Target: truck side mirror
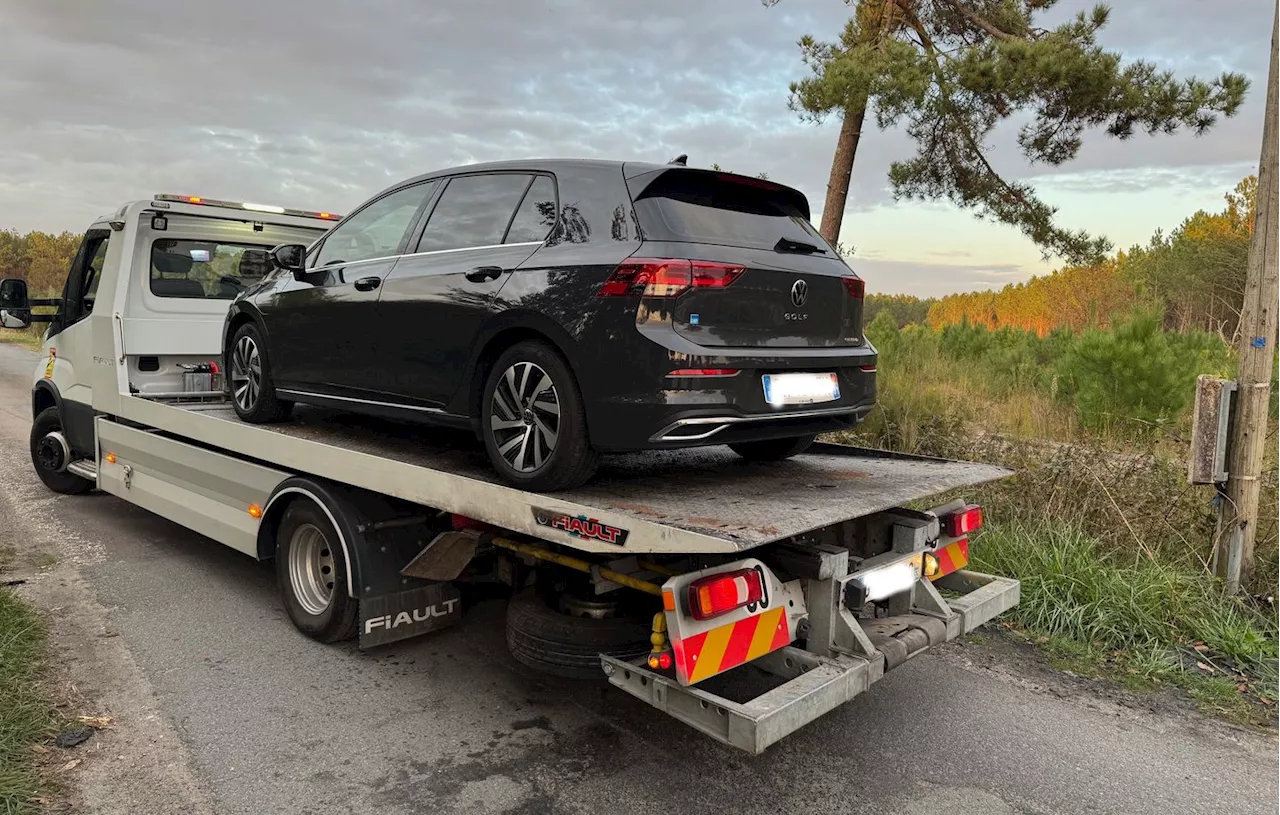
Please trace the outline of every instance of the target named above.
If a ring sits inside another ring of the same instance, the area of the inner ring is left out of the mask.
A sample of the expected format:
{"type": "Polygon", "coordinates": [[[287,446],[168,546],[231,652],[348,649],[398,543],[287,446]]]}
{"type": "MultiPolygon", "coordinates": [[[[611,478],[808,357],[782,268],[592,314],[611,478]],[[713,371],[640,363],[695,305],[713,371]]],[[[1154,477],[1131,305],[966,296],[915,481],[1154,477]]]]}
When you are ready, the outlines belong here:
{"type": "Polygon", "coordinates": [[[306,246],[298,244],[286,244],[277,246],[271,250],[269,254],[272,264],[278,269],[290,271],[296,279],[301,279],[301,275],[305,273],[306,246]]]}
{"type": "Polygon", "coordinates": [[[29,295],[26,280],[11,278],[0,280],[0,327],[16,329],[26,328],[31,322],[29,295]]]}

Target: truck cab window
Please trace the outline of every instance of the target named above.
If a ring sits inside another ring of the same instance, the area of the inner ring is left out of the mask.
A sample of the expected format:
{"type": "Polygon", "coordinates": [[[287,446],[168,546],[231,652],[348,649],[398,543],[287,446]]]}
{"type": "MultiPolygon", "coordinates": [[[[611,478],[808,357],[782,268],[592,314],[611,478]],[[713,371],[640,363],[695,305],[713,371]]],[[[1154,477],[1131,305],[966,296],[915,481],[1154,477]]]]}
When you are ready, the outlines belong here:
{"type": "Polygon", "coordinates": [[[232,300],[245,289],[263,279],[271,270],[267,246],[182,239],[158,239],[153,242],[151,252],[150,291],[159,297],[232,300]]]}
{"type": "Polygon", "coordinates": [[[80,321],[91,314],[109,243],[110,232],[106,230],[91,230],[85,237],[73,262],[64,288],[61,325],[65,327],[80,321]]]}

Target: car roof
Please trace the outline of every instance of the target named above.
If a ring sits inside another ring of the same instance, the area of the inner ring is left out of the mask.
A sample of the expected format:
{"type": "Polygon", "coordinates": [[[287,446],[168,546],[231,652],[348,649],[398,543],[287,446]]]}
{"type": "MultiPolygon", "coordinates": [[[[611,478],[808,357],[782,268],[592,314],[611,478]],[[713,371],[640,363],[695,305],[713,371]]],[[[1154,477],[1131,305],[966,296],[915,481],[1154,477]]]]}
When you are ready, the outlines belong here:
{"type": "MultiPolygon", "coordinates": [[[[628,179],[654,171],[677,169],[685,169],[706,172],[718,172],[730,175],[740,175],[710,168],[688,167],[684,165],[634,161],[570,158],[528,158],[461,165],[433,171],[400,181],[381,190],[366,201],[371,201],[395,189],[428,180],[457,174],[487,172],[507,170],[516,171],[538,171],[551,172],[568,167],[594,168],[599,169],[615,168],[625,173],[628,179]]],[[[801,192],[778,182],[770,181],[768,183],[792,192],[804,200],[807,208],[807,200],[801,192]]]]}
{"type": "Polygon", "coordinates": [[[637,167],[644,170],[675,166],[652,163],[596,159],[552,158],[529,158],[468,164],[439,169],[400,181],[388,187],[384,191],[438,177],[463,173],[501,171],[501,170],[552,171],[570,166],[589,168],[622,168],[625,164],[628,168],[637,167]]]}

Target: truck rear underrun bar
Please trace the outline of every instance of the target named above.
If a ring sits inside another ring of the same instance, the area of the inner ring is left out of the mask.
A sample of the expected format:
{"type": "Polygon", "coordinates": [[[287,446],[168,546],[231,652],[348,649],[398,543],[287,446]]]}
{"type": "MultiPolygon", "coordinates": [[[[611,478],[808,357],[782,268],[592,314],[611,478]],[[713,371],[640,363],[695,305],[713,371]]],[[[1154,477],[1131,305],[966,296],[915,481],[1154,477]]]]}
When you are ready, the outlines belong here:
{"type": "Polygon", "coordinates": [[[786,646],[722,675],[728,680],[749,666],[784,681],[745,702],[736,702],[699,685],[683,686],[674,678],[649,669],[644,660],[626,661],[601,654],[602,667],[611,684],[724,744],[755,754],[869,689],[885,672],[931,648],[963,635],[1018,603],[1020,586],[1017,580],[962,570],[940,579],[934,585],[961,595],[945,599],[923,578],[916,585],[909,613],[859,622],[841,604],[843,579],[807,581],[806,594],[810,599],[809,635],[804,647],[786,646]]]}

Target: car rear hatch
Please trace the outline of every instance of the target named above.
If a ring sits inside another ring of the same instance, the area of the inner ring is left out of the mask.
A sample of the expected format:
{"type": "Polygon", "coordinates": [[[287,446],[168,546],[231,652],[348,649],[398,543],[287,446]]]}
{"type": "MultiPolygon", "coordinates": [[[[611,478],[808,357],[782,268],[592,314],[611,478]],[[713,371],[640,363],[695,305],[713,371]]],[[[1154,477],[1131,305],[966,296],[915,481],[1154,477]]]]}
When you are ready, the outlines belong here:
{"type": "Polygon", "coordinates": [[[694,261],[692,286],[673,301],[670,316],[676,333],[707,347],[769,347],[820,348],[862,345],[862,283],[810,224],[808,203],[799,191],[767,181],[721,172],[674,167],[650,170],[626,179],[645,241],[638,255],[659,258],[686,258],[694,261]],[[699,286],[698,260],[710,262],[703,280],[711,283],[699,286]]]}

